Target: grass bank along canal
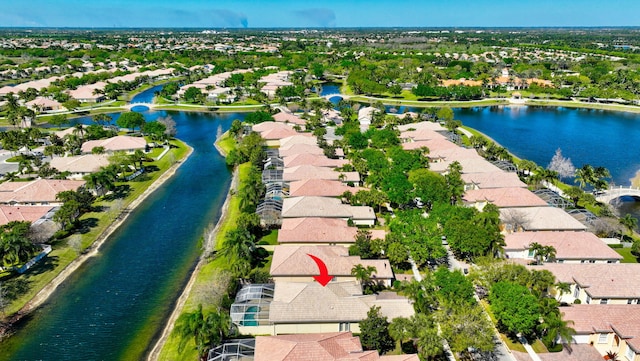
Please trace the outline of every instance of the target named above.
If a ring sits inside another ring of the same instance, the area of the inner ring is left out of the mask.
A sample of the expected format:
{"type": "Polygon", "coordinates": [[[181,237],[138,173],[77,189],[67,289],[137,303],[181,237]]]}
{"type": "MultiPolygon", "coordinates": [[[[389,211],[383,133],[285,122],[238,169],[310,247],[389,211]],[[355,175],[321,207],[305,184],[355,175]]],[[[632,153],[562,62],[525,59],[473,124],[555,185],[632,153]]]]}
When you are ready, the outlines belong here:
{"type": "Polygon", "coordinates": [[[144,114],[148,121],[171,114],[177,124],[177,137],[193,147],[192,155],[163,186],[150,195],[129,217],[100,250],[98,255],[87,262],[58,288],[46,303],[19,324],[17,333],[0,344],[0,360],[140,360],[157,336],[197,261],[200,250],[199,239],[208,225],[217,221],[230,183],[231,174],[213,144],[217,135],[228,129],[233,119],[244,118],[243,114],[219,114],[175,112],[150,112],[144,114]]]}

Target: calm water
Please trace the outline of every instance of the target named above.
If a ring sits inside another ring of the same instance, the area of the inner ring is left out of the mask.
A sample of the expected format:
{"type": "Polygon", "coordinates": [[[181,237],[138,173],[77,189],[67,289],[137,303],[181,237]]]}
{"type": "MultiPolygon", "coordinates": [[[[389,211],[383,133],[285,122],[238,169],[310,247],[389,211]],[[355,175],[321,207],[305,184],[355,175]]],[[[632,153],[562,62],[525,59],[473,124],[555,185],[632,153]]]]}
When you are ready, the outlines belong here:
{"type": "MultiPolygon", "coordinates": [[[[455,116],[466,125],[485,133],[520,158],[529,159],[546,168],[557,149],[561,148],[563,155],[570,158],[577,168],[587,163],[596,166],[604,166],[610,170],[613,184],[627,186],[640,168],[640,149],[635,144],[640,138],[640,115],[636,114],[598,110],[541,107],[484,107],[486,108],[455,109],[455,116]]],[[[625,199],[619,210],[620,214],[630,213],[640,218],[640,202],[635,202],[631,199],[625,199]]]]}
{"type": "Polygon", "coordinates": [[[149,121],[161,116],[171,115],[177,121],[178,137],[194,148],[194,152],[173,177],[147,199],[110,238],[98,255],[90,260],[56,291],[47,303],[35,312],[14,336],[0,345],[0,360],[140,360],[163,325],[197,260],[199,252],[198,242],[206,226],[217,221],[230,183],[230,174],[222,158],[213,147],[217,132],[227,130],[233,119],[243,119],[243,114],[214,115],[202,113],[152,112],[144,114],[149,121]]]}

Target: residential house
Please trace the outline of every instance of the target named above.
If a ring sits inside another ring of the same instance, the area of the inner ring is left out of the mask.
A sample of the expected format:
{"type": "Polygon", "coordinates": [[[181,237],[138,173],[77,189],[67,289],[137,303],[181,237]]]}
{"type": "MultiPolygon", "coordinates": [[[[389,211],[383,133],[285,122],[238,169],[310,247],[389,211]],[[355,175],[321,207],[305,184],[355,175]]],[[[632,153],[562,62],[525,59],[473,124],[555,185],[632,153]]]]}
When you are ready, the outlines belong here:
{"type": "Polygon", "coordinates": [[[533,261],[535,256],[530,246],[535,242],[543,246],[550,246],[554,248],[556,252],[553,262],[562,263],[618,263],[623,258],[599,238],[592,233],[588,232],[583,232],[565,231],[561,232],[547,231],[541,231],[537,232],[516,232],[505,235],[505,244],[504,251],[507,258],[514,259],[524,259],[533,261]]]}
{"type": "Polygon", "coordinates": [[[371,276],[373,282],[386,287],[391,287],[394,275],[388,260],[384,259],[362,259],[358,256],[349,256],[348,247],[323,245],[305,246],[282,245],[275,247],[270,270],[270,274],[276,284],[280,282],[314,282],[313,276],[319,275],[318,266],[310,256],[310,254],[322,260],[326,264],[329,274],[334,277],[331,282],[357,282],[356,277],[352,275],[352,269],[359,264],[365,267],[374,266],[375,270],[371,276]]]}
{"type": "Polygon", "coordinates": [[[367,225],[372,226],[375,222],[376,217],[372,208],[367,206],[352,206],[344,204],[337,198],[310,196],[305,196],[301,197],[293,197],[283,199],[281,217],[286,218],[321,217],[322,218],[337,218],[346,220],[350,220],[357,225],[367,225]]]}
{"type": "Polygon", "coordinates": [[[562,309],[563,319],[567,321],[573,321],[570,325],[577,333],[573,336],[573,341],[578,344],[590,344],[604,357],[608,351],[618,353],[618,360],[635,361],[640,361],[640,307],[624,305],[599,305],[574,305],[562,309]]]}
{"type": "Polygon", "coordinates": [[[109,165],[108,155],[102,154],[84,154],[86,155],[61,157],[53,157],[50,163],[51,167],[55,168],[61,172],[68,172],[71,174],[67,177],[74,179],[82,179],[85,175],[97,172],[101,167],[105,167],[109,165]]]}
{"type": "Polygon", "coordinates": [[[280,139],[279,148],[288,148],[294,145],[299,144],[313,145],[317,145],[317,139],[310,133],[298,133],[298,134],[284,138],[280,139]]]}
{"type": "Polygon", "coordinates": [[[58,101],[51,99],[43,97],[37,97],[37,98],[24,104],[25,106],[32,110],[40,112],[55,111],[64,110],[65,108],[58,101]]]}
{"type": "Polygon", "coordinates": [[[516,173],[500,171],[487,172],[483,173],[464,173],[460,176],[465,183],[465,190],[476,189],[503,188],[509,188],[513,187],[526,188],[526,184],[520,180],[516,173]]]}
{"type": "Polygon", "coordinates": [[[267,146],[280,146],[280,140],[284,138],[300,134],[291,126],[283,123],[273,122],[263,122],[252,126],[253,131],[260,133],[261,137],[265,139],[267,146]]]}
{"type": "Polygon", "coordinates": [[[142,137],[135,137],[122,135],[104,139],[87,141],[83,143],[81,149],[83,153],[91,153],[95,147],[103,147],[106,153],[111,153],[119,151],[132,152],[136,150],[145,150],[147,147],[147,141],[142,137]]]}
{"type": "Polygon", "coordinates": [[[50,205],[48,206],[0,206],[0,226],[15,221],[27,221],[33,223],[46,219],[51,218],[54,207],[50,205]]]}
{"type": "Polygon", "coordinates": [[[441,125],[441,124],[437,122],[425,121],[420,122],[398,125],[398,129],[403,133],[408,132],[419,130],[443,131],[447,130],[441,125]]]}
{"type": "Polygon", "coordinates": [[[370,107],[364,107],[359,109],[358,112],[358,121],[359,121],[361,133],[367,131],[372,123],[373,119],[374,112],[378,112],[378,109],[368,106],[370,107]]]}
{"type": "Polygon", "coordinates": [[[350,163],[349,161],[344,159],[332,159],[327,157],[323,155],[311,154],[296,154],[291,156],[283,158],[284,166],[288,168],[297,166],[306,165],[321,167],[338,168],[350,163]]]}
{"type": "Polygon", "coordinates": [[[503,231],[507,233],[523,231],[586,231],[587,227],[567,213],[562,209],[549,206],[544,207],[522,207],[504,208],[500,209],[500,218],[502,222],[503,231]]]}
{"type": "MultiPolygon", "coordinates": [[[[445,174],[448,172],[448,167],[456,160],[462,167],[462,173],[486,173],[500,171],[500,168],[499,168],[483,158],[471,158],[455,160],[449,159],[442,161],[430,164],[430,169],[435,172],[445,174]]],[[[406,144],[414,144],[412,143],[406,143],[402,145],[404,146],[406,144]]]]}
{"type": "Polygon", "coordinates": [[[356,187],[352,187],[345,185],[341,180],[314,179],[304,179],[302,180],[289,182],[289,196],[293,197],[306,196],[340,197],[342,195],[347,192],[354,194],[361,190],[366,190],[366,188],[356,187]]]}
{"type": "Polygon", "coordinates": [[[260,336],[256,337],[254,361],[297,361],[308,360],[312,357],[317,360],[329,361],[419,361],[417,354],[390,355],[380,356],[376,350],[368,351],[363,351],[359,337],[354,337],[351,332],[333,332],[331,333],[323,333],[301,334],[270,336],[260,336]]]}
{"type": "MultiPolygon", "coordinates": [[[[357,227],[348,226],[347,220],[339,219],[310,217],[308,218],[289,218],[283,219],[281,227],[279,231],[277,240],[280,245],[291,245],[295,246],[308,245],[336,245],[348,247],[354,243],[358,231],[357,227]]],[[[386,233],[384,230],[370,230],[372,239],[385,239],[386,233]]]]}
{"type": "Polygon", "coordinates": [[[355,185],[360,185],[360,176],[358,172],[341,172],[335,171],[327,167],[321,167],[309,165],[300,165],[293,167],[284,169],[283,174],[283,181],[295,181],[311,179],[322,179],[340,181],[346,184],[351,183],[355,185]]]}
{"type": "Polygon", "coordinates": [[[0,184],[0,204],[19,205],[62,205],[62,202],[56,199],[56,195],[61,192],[71,190],[76,191],[87,182],[79,180],[60,180],[38,179],[30,182],[7,182],[0,184]]]}
{"type": "Polygon", "coordinates": [[[527,189],[514,187],[512,188],[497,188],[470,190],[466,191],[463,197],[463,201],[467,206],[476,208],[481,211],[488,203],[493,204],[500,208],[525,207],[543,207],[548,206],[547,202],[527,189]]]}
{"type": "MultiPolygon", "coordinates": [[[[248,323],[244,322],[245,326],[238,325],[238,330],[243,334],[265,335],[294,334],[304,334],[318,332],[360,331],[358,323],[367,318],[367,312],[374,306],[379,306],[381,314],[390,320],[396,317],[410,317],[415,313],[411,301],[392,292],[385,292],[375,295],[363,295],[361,287],[353,282],[331,282],[323,287],[318,283],[280,282],[275,285],[272,300],[267,304],[263,303],[260,307],[259,321],[248,323]]],[[[235,319],[246,320],[242,315],[238,315],[235,319]]],[[[233,313],[235,304],[231,306],[233,313]]],[[[256,312],[254,308],[248,312],[256,312]]]]}
{"type": "Polygon", "coordinates": [[[286,147],[280,147],[279,151],[279,155],[284,158],[284,157],[288,157],[300,154],[324,155],[324,150],[317,145],[301,144],[294,144],[286,147]]]}
{"type": "Polygon", "coordinates": [[[306,123],[307,122],[303,119],[294,114],[288,112],[282,111],[273,115],[273,117],[276,122],[280,122],[285,123],[297,125],[304,127],[306,123]]]}
{"type": "Polygon", "coordinates": [[[570,287],[570,292],[562,295],[561,301],[570,304],[579,299],[582,304],[623,304],[636,305],[640,304],[640,264],[620,263],[546,263],[538,266],[528,266],[532,269],[546,270],[552,273],[556,278],[558,282],[568,283],[570,287]]]}

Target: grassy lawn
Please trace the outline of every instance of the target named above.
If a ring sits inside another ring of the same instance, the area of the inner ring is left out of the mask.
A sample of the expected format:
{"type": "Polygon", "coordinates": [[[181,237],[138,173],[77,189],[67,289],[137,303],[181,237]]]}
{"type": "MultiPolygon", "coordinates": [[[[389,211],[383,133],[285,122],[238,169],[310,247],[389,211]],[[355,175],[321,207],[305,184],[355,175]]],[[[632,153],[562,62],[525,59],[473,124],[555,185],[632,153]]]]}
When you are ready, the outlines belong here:
{"type": "Polygon", "coordinates": [[[222,135],[220,139],[216,142],[218,146],[219,147],[223,150],[225,154],[228,154],[231,150],[235,148],[235,140],[234,138],[229,136],[229,132],[227,131],[222,135]]]}
{"type": "Polygon", "coordinates": [[[271,230],[270,233],[262,237],[258,243],[260,245],[277,245],[278,230],[271,230]]]}
{"type": "Polygon", "coordinates": [[[172,165],[170,158],[177,160],[184,157],[188,149],[184,143],[177,141],[173,143],[179,146],[173,149],[174,157],[164,157],[160,161],[149,163],[149,165],[155,165],[159,170],[148,174],[147,178],[142,181],[116,184],[122,187],[129,187],[125,197],[113,199],[108,201],[102,200],[95,203],[96,211],[87,213],[80,217],[78,222],[79,228],[75,233],[64,239],[52,241],[53,250],[47,257],[31,270],[25,274],[12,277],[0,275],[0,280],[5,288],[11,301],[5,310],[6,315],[11,315],[19,310],[78,256],[77,251],[68,244],[71,237],[80,237],[80,243],[83,250],[90,246],[114,220],[122,209],[126,207],[137,198],[162,174],[172,165]]]}
{"type": "Polygon", "coordinates": [[[631,253],[631,248],[619,248],[614,250],[619,253],[623,258],[622,263],[639,263],[637,258],[633,255],[631,253]]]}

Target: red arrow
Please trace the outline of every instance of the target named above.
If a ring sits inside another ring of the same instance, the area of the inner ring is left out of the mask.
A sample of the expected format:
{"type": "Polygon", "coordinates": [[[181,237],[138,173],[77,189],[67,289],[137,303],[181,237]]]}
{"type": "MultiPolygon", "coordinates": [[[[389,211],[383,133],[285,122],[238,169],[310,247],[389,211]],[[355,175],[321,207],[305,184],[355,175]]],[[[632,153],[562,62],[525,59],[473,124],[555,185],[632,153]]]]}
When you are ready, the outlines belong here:
{"type": "Polygon", "coordinates": [[[319,269],[320,273],[318,276],[313,276],[314,279],[324,287],[325,286],[333,279],[333,276],[329,275],[328,272],[327,268],[325,264],[322,260],[315,256],[310,254],[306,254],[309,256],[315,261],[319,269]]]}

